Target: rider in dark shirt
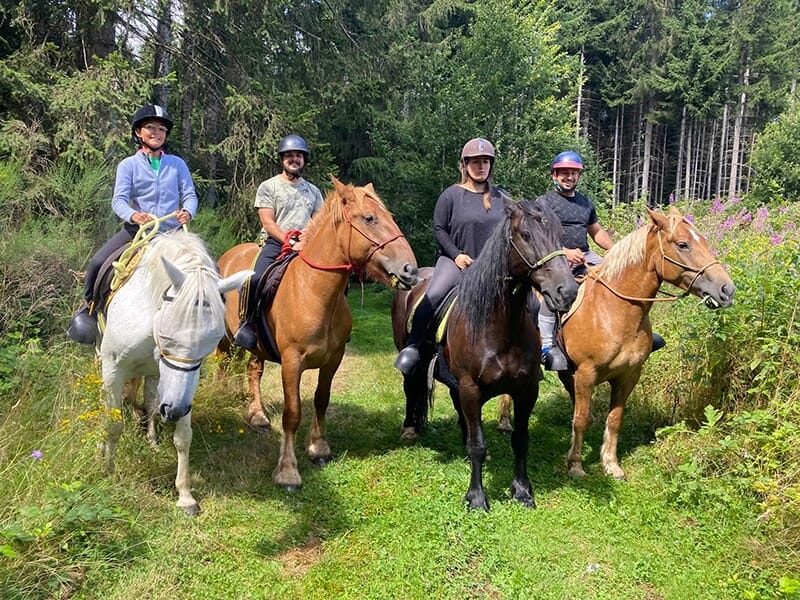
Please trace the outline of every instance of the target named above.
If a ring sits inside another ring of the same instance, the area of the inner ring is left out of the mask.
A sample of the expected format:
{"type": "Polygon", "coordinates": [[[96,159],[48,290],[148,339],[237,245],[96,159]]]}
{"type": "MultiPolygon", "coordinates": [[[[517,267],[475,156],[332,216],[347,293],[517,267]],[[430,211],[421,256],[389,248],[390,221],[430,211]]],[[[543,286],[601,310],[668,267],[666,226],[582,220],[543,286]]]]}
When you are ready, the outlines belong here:
{"type": "Polygon", "coordinates": [[[475,138],[468,141],[462,149],[459,166],[461,181],[446,188],[440,195],[435,206],[433,231],[439,248],[439,255],[429,284],[424,297],[415,310],[406,347],[401,350],[394,364],[403,373],[408,375],[415,369],[420,359],[419,348],[424,342],[437,307],[449,292],[458,282],[462,271],[468,267],[478,255],[493,231],[504,216],[504,203],[508,195],[490,183],[496,153],[491,143],[483,138],[475,138]]]}

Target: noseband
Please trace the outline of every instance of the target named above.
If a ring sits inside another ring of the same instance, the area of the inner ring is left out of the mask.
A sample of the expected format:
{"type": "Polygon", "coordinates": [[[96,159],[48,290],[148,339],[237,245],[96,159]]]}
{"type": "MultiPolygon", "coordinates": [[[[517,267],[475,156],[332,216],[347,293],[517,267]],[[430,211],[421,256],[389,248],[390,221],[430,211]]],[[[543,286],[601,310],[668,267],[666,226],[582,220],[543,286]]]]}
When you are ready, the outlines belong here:
{"type": "MultiPolygon", "coordinates": [[[[192,372],[198,370],[202,364],[202,359],[186,358],[170,354],[164,351],[161,345],[160,340],[158,335],[154,333],[154,338],[158,349],[161,362],[171,369],[183,372],[192,372]],[[185,367],[174,363],[181,363],[190,364],[191,366],[185,367]]],[[[174,300],[174,297],[168,295],[166,290],[162,296],[163,302],[170,302],[174,300]]]]}
{"type": "Polygon", "coordinates": [[[509,237],[509,242],[512,248],[516,251],[518,255],[528,268],[528,272],[525,277],[529,278],[535,270],[541,267],[551,260],[559,256],[564,256],[567,254],[561,249],[554,251],[548,254],[534,263],[531,263],[522,253],[514,242],[513,237],[509,237]]]}

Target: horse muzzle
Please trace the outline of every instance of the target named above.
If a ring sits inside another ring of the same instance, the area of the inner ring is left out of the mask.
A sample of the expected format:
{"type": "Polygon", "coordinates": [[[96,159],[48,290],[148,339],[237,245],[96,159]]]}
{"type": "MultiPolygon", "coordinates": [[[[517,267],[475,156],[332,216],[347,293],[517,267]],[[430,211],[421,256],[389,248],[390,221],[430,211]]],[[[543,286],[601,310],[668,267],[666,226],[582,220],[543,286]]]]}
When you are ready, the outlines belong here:
{"type": "Polygon", "coordinates": [[[389,272],[390,282],[390,287],[401,290],[410,290],[418,281],[418,268],[410,264],[407,263],[402,266],[400,273],[389,272]]]}

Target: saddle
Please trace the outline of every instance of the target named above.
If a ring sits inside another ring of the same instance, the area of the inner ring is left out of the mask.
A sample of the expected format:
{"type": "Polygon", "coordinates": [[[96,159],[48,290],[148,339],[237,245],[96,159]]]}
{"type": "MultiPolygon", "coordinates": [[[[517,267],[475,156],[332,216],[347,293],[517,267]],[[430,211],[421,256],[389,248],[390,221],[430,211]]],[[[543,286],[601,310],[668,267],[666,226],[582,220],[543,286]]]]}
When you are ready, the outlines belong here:
{"type": "Polygon", "coordinates": [[[274,300],[275,295],[284,274],[290,262],[299,255],[295,251],[285,255],[279,256],[277,260],[270,265],[262,277],[255,292],[258,296],[256,327],[258,337],[271,362],[281,363],[280,354],[273,334],[268,325],[266,315],[274,300]]]}
{"type": "Polygon", "coordinates": [[[101,266],[96,279],[93,291],[93,296],[91,304],[93,313],[97,315],[101,330],[105,331],[105,321],[104,317],[108,306],[116,291],[130,278],[143,254],[144,245],[126,257],[124,263],[119,263],[120,259],[131,246],[131,241],[113,252],[104,262],[101,266]]]}
{"type": "MultiPolygon", "coordinates": [[[[457,290],[453,287],[434,309],[434,316],[430,328],[434,332],[434,336],[433,340],[438,344],[443,344],[446,340],[446,328],[447,322],[457,299],[457,290]]],[[[406,323],[406,332],[410,333],[412,321],[417,308],[425,297],[425,294],[421,294],[414,304],[409,312],[406,323]]]]}

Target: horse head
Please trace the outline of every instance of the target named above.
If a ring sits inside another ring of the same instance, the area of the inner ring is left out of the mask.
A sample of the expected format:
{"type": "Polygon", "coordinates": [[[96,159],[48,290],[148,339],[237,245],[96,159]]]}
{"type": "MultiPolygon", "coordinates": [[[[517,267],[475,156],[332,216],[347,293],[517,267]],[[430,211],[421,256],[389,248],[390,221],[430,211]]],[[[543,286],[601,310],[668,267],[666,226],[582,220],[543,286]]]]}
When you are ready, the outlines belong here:
{"type": "Polygon", "coordinates": [[[356,187],[351,184],[347,185],[332,176],[336,197],[328,200],[340,203],[336,208],[351,230],[342,239],[347,244],[346,253],[348,259],[356,270],[366,272],[367,277],[393,288],[404,290],[410,289],[417,281],[417,263],[413,251],[388,210],[370,182],[364,187],[356,187]]]}
{"type": "Polygon", "coordinates": [[[694,294],[702,299],[708,307],[712,309],[731,306],[735,291],[735,284],[719,261],[713,256],[707,245],[706,240],[687,219],[673,206],[667,215],[648,209],[651,236],[658,245],[658,251],[649,253],[654,257],[656,270],[660,278],[689,293],[694,294]]]}
{"type": "Polygon", "coordinates": [[[202,360],[213,351],[225,333],[223,294],[240,286],[253,271],[241,271],[221,280],[215,269],[208,265],[198,263],[182,268],[162,256],[162,262],[171,284],[162,296],[160,305],[153,319],[153,337],[155,341],[155,357],[159,365],[159,412],[163,420],[175,422],[190,412],[199,381],[199,370],[202,360]]]}
{"type": "Polygon", "coordinates": [[[512,276],[521,274],[530,279],[533,285],[542,295],[551,311],[566,312],[577,297],[577,286],[561,246],[562,227],[558,218],[552,210],[542,203],[525,200],[517,203],[506,202],[506,212],[511,222],[510,243],[512,249],[509,268],[512,276]]]}

